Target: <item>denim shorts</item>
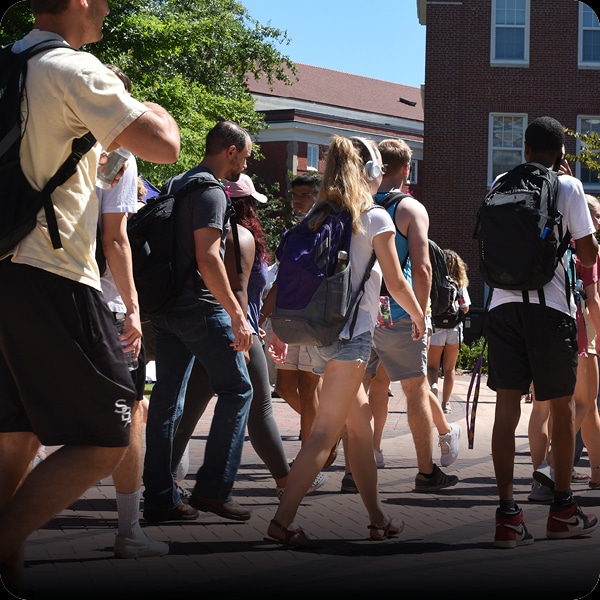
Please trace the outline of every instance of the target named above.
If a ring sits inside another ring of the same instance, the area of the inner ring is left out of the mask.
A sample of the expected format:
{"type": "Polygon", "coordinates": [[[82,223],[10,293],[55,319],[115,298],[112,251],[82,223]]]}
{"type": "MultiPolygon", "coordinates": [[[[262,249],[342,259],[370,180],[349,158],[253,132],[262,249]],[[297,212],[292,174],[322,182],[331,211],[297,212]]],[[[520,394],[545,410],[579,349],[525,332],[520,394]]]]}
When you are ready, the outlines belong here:
{"type": "Polygon", "coordinates": [[[308,347],[309,353],[313,367],[313,372],[319,375],[323,375],[327,363],[331,360],[335,360],[343,362],[350,362],[357,361],[367,363],[370,356],[372,344],[372,332],[368,331],[349,339],[338,339],[326,346],[312,346],[308,347]]]}

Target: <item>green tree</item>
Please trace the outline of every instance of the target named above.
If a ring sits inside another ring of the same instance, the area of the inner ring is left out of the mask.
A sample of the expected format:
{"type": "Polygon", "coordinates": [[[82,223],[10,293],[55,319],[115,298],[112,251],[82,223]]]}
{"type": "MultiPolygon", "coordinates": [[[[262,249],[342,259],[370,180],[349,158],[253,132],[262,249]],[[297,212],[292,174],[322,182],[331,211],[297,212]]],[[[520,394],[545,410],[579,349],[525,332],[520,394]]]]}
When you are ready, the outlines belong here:
{"type": "MultiPolygon", "coordinates": [[[[139,161],[140,171],[152,182],[159,185],[168,177],[186,170],[198,163],[204,152],[204,139],[208,130],[221,118],[235,120],[252,134],[258,133],[265,125],[262,115],[254,110],[254,101],[246,85],[248,73],[271,82],[278,80],[289,83],[296,72],[295,65],[275,48],[275,44],[290,43],[286,32],[260,23],[252,17],[241,3],[234,0],[111,0],[109,4],[111,12],[105,21],[103,41],[84,47],[103,62],[117,65],[132,78],[133,95],[140,100],[157,102],[171,112],[180,127],[182,146],[180,157],[176,165],[160,165],[139,161]]],[[[33,20],[28,4],[19,1],[4,15],[0,29],[0,42],[4,44],[21,37],[30,30],[33,20]]],[[[260,149],[256,145],[254,154],[260,156],[260,149]]]]}
{"type": "Polygon", "coordinates": [[[564,129],[567,134],[578,139],[581,143],[581,147],[579,155],[575,155],[567,154],[566,157],[569,162],[579,162],[594,172],[600,174],[600,135],[596,132],[582,133],[568,129],[564,129]]]}

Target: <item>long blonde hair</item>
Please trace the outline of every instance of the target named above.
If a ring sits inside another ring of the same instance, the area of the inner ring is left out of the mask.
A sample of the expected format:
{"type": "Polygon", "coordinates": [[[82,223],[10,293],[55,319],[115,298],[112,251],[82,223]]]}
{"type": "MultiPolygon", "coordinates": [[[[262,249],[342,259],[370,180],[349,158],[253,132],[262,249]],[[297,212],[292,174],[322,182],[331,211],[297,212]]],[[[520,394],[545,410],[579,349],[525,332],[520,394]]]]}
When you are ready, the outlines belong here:
{"type": "MultiPolygon", "coordinates": [[[[328,200],[334,202],[342,208],[348,210],[352,218],[353,230],[355,234],[363,230],[360,218],[361,214],[372,206],[373,200],[369,184],[366,178],[365,167],[366,161],[361,155],[359,142],[355,143],[348,138],[335,135],[332,139],[327,153],[325,169],[317,198],[317,202],[310,214],[310,227],[316,229],[320,226],[327,216],[333,212],[333,208],[327,203],[328,200]]],[[[376,146],[370,142],[377,153],[376,146]]]]}
{"type": "Polygon", "coordinates": [[[455,251],[448,249],[443,249],[446,256],[446,260],[448,267],[449,276],[457,285],[460,289],[468,287],[469,283],[467,272],[467,265],[455,251]]]}

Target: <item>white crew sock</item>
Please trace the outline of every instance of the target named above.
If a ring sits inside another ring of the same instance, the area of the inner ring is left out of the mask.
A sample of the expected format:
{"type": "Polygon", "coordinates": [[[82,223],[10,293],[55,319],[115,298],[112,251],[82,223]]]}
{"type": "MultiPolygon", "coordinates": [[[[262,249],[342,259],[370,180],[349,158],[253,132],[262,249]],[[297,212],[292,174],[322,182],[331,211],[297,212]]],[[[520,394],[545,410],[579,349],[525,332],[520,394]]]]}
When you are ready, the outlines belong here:
{"type": "Polygon", "coordinates": [[[117,492],[116,497],[118,516],[118,533],[122,536],[133,539],[138,539],[146,537],[139,523],[141,489],[133,493],[125,494],[117,492]]]}

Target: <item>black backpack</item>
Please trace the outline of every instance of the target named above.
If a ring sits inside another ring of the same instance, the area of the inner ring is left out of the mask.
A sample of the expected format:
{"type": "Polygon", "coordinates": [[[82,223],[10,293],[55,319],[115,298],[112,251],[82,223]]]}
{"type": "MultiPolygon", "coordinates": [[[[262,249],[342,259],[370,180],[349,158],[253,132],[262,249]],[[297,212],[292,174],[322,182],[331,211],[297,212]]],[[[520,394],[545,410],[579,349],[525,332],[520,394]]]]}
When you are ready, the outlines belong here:
{"type": "MultiPolygon", "coordinates": [[[[176,208],[181,198],[191,191],[203,186],[217,186],[222,189],[221,185],[210,173],[201,173],[194,177],[175,193],[171,192],[172,179],[165,184],[161,193],[149,199],[146,204],[128,220],[127,231],[131,249],[134,281],[137,290],[141,317],[145,320],[165,314],[170,309],[183,287],[188,277],[198,269],[194,260],[190,265],[176,265],[176,208]]],[[[231,224],[235,248],[237,270],[241,273],[241,263],[234,209],[228,196],[228,217],[231,224]]]]}
{"type": "MultiPolygon", "coordinates": [[[[432,269],[432,281],[430,293],[430,299],[431,313],[432,317],[444,314],[456,298],[457,291],[457,287],[450,278],[444,252],[437,243],[428,238],[429,255],[432,269]]],[[[395,225],[394,215],[397,205],[401,200],[410,195],[400,192],[389,192],[385,197],[377,201],[379,205],[385,208],[390,213],[395,225]],[[390,210],[393,205],[394,209],[390,210]]],[[[406,266],[409,256],[407,255],[401,263],[402,269],[406,266]]],[[[385,283],[382,283],[382,295],[389,295],[385,287],[385,283]]],[[[401,234],[397,230],[397,234],[401,234]]]]}
{"type": "Polygon", "coordinates": [[[83,155],[93,147],[96,141],[93,135],[89,133],[73,141],[71,154],[47,183],[41,191],[34,190],[27,180],[21,168],[19,153],[21,144],[23,116],[21,108],[27,70],[27,60],[35,54],[54,48],[72,48],[58,41],[54,40],[40,43],[18,54],[11,52],[12,44],[0,48],[0,186],[1,193],[0,208],[0,256],[6,253],[35,228],[38,212],[44,208],[50,236],[55,250],[62,247],[51,195],[55,188],[61,185],[75,173],[77,164],[83,155]]]}
{"type": "MultiPolygon", "coordinates": [[[[524,296],[529,291],[538,290],[551,281],[558,265],[569,244],[570,236],[568,230],[563,233],[562,216],[557,207],[560,179],[558,173],[536,163],[523,163],[500,177],[486,195],[479,209],[474,237],[478,243],[480,271],[484,280],[490,287],[509,290],[523,290],[524,296]],[[555,225],[558,229],[558,239],[555,234],[555,225]]],[[[566,275],[565,284],[569,283],[566,275]]]]}

